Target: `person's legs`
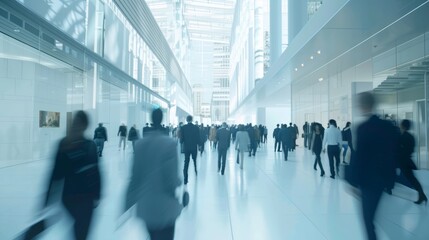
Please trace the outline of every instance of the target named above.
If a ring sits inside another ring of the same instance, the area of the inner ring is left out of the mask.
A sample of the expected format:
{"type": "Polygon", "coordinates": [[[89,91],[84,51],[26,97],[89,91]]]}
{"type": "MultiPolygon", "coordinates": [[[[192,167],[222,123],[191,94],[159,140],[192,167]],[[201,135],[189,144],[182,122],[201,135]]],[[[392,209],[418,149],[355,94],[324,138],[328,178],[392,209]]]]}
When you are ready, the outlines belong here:
{"type": "Polygon", "coordinates": [[[416,190],[419,194],[419,198],[418,201],[426,198],[426,196],[423,190],[421,185],[413,173],[413,170],[411,169],[401,169],[401,170],[403,174],[408,180],[416,190]]]}
{"type": "Polygon", "coordinates": [[[324,176],[325,172],[322,164],[321,159],[320,153],[319,153],[317,154],[316,155],[316,160],[318,164],[321,171],[321,176],[324,176]]]}
{"type": "Polygon", "coordinates": [[[335,146],[334,151],[334,156],[336,160],[335,163],[336,163],[336,167],[337,175],[339,174],[339,166],[341,162],[340,155],[340,148],[339,146],[335,146]]]}
{"type": "Polygon", "coordinates": [[[362,211],[364,223],[366,229],[367,235],[367,239],[370,240],[375,240],[377,239],[375,231],[374,220],[374,219],[379,202],[380,201],[383,190],[381,189],[370,189],[362,188],[361,191],[361,197],[362,211]]]}
{"type": "Polygon", "coordinates": [[[218,172],[220,172],[221,168],[221,162],[222,154],[220,149],[218,149],[218,172]]]}
{"type": "Polygon", "coordinates": [[[185,151],[185,160],[183,172],[184,176],[184,184],[186,185],[188,182],[188,170],[190,159],[190,155],[191,155],[190,151],[185,151]]]}
{"type": "Polygon", "coordinates": [[[149,234],[150,236],[150,240],[173,240],[174,238],[175,226],[173,223],[173,225],[160,230],[158,230],[148,229],[149,234]]]}
{"type": "Polygon", "coordinates": [[[221,159],[222,157],[221,161],[222,159],[222,165],[221,174],[224,175],[226,162],[226,158],[227,150],[225,149],[226,150],[222,150],[221,159]]]}
{"type": "Polygon", "coordinates": [[[287,161],[288,159],[288,149],[286,148],[288,148],[286,144],[282,144],[284,156],[284,160],[287,161]]]}
{"type": "Polygon", "coordinates": [[[240,168],[243,169],[244,161],[244,152],[242,149],[240,152],[240,168]]]}
{"type": "Polygon", "coordinates": [[[104,139],[100,139],[100,151],[99,156],[102,156],[102,154],[104,147],[104,139]]]}
{"type": "Polygon", "coordinates": [[[197,149],[196,149],[192,151],[192,157],[194,165],[195,174],[197,175],[197,160],[196,162],[197,156],[197,149]]]}
{"type": "Polygon", "coordinates": [[[87,239],[87,237],[89,230],[93,214],[93,200],[83,201],[77,201],[73,200],[67,201],[67,199],[64,203],[65,207],[70,214],[74,221],[74,235],[76,240],[83,240],[87,239]]]}
{"type": "Polygon", "coordinates": [[[337,146],[328,146],[328,156],[330,168],[331,176],[331,178],[335,178],[335,172],[334,163],[334,159],[335,149],[333,149],[337,146]]]}

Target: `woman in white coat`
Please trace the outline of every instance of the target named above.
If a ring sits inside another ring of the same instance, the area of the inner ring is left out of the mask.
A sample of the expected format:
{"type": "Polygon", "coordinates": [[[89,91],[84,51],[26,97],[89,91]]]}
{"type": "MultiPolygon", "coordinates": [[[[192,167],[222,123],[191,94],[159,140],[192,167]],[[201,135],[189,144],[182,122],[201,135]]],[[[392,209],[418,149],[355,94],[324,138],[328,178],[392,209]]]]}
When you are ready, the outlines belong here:
{"type": "Polygon", "coordinates": [[[250,141],[249,135],[247,131],[246,132],[243,125],[240,125],[238,129],[238,131],[236,135],[236,145],[235,147],[239,154],[240,155],[240,159],[239,164],[240,162],[240,168],[243,169],[244,153],[249,151],[250,141]]]}

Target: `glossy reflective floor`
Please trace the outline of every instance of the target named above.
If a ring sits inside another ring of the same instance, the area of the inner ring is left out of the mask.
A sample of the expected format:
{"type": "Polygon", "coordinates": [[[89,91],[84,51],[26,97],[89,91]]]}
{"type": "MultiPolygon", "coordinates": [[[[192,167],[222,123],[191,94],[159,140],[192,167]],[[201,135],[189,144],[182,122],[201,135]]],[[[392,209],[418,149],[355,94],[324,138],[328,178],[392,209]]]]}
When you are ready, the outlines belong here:
{"type": "MultiPolygon", "coordinates": [[[[270,240],[301,239],[358,240],[365,239],[360,218],[359,202],[350,193],[346,184],[341,178],[333,180],[326,176],[322,177],[312,169],[313,157],[309,151],[299,146],[295,152],[290,154],[289,161],[283,161],[283,153],[274,153],[272,143],[260,147],[255,157],[245,157],[244,170],[240,170],[235,161],[235,150],[229,151],[227,168],[224,176],[217,174],[217,153],[206,144],[206,152],[198,160],[199,173],[197,178],[191,170],[187,188],[191,197],[189,206],[182,213],[177,221],[175,239],[186,240],[229,240],[270,240]]],[[[38,205],[45,189],[46,173],[50,168],[45,160],[0,169],[0,239],[11,239],[35,219],[38,205]]],[[[133,218],[118,228],[118,220],[128,177],[132,153],[130,149],[123,151],[113,147],[108,147],[101,160],[103,177],[103,198],[94,218],[90,239],[147,239],[147,233],[140,221],[133,218]]],[[[377,219],[377,229],[380,239],[395,239],[402,240],[429,239],[429,207],[415,205],[412,201],[417,199],[417,192],[398,184],[392,196],[384,195],[382,200],[377,219]]],[[[71,227],[67,216],[63,215],[40,239],[70,239],[71,227]]],[[[423,185],[426,193],[429,193],[429,171],[418,171],[417,174],[423,185]]],[[[325,169],[329,169],[327,157],[322,157],[325,169]]]]}

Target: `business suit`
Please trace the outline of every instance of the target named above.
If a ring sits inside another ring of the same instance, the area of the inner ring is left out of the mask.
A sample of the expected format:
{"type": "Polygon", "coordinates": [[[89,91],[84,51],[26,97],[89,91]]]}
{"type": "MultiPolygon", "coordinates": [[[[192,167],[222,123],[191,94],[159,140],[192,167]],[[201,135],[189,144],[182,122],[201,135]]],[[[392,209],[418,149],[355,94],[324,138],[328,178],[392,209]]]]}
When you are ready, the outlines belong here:
{"type": "Polygon", "coordinates": [[[377,239],[373,222],[382,193],[385,188],[390,189],[393,187],[395,175],[395,163],[397,160],[398,154],[397,150],[399,146],[399,134],[389,122],[380,119],[373,114],[369,119],[361,124],[357,130],[357,144],[356,159],[354,169],[354,176],[356,176],[356,183],[361,191],[361,200],[363,217],[368,239],[373,240],[377,239]]]}
{"type": "Polygon", "coordinates": [[[136,213],[137,217],[141,218],[146,225],[151,239],[173,239],[175,222],[181,211],[182,207],[175,195],[176,188],[180,186],[181,181],[178,175],[178,160],[177,145],[176,141],[168,136],[160,129],[151,132],[146,137],[137,141],[135,145],[135,152],[131,179],[128,187],[125,204],[125,211],[137,203],[136,213]]]}
{"type": "Polygon", "coordinates": [[[286,126],[284,124],[278,134],[280,141],[282,144],[282,146],[284,154],[284,160],[287,161],[288,159],[288,152],[291,145],[291,136],[290,129],[286,126]]]}
{"type": "Polygon", "coordinates": [[[185,156],[185,162],[183,171],[184,173],[184,183],[187,184],[188,182],[188,170],[190,158],[191,154],[194,164],[194,168],[196,175],[197,173],[197,166],[196,162],[198,147],[200,144],[200,137],[199,128],[195,125],[190,122],[189,123],[181,127],[181,143],[183,144],[183,148],[185,156]]]}
{"type": "Polygon", "coordinates": [[[273,133],[273,137],[275,140],[275,145],[274,150],[275,152],[277,148],[277,152],[280,152],[281,142],[280,134],[279,134],[281,129],[277,126],[278,127],[274,129],[273,133]]]}
{"type": "Polygon", "coordinates": [[[218,152],[218,172],[221,171],[221,174],[224,175],[225,168],[226,162],[226,158],[227,150],[229,149],[230,145],[230,141],[231,135],[229,130],[228,130],[224,127],[223,127],[218,130],[217,129],[216,137],[218,152]]]}

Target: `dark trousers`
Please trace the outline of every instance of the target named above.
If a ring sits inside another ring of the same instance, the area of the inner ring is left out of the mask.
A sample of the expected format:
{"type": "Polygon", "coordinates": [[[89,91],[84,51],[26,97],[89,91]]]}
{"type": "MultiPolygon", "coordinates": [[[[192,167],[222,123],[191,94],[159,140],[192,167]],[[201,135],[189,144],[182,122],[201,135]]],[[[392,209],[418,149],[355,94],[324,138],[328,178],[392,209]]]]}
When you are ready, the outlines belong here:
{"type": "Polygon", "coordinates": [[[288,148],[287,144],[283,143],[282,146],[285,159],[285,161],[288,160],[288,148]]]}
{"type": "Polygon", "coordinates": [[[407,168],[405,169],[401,169],[401,171],[405,178],[410,182],[413,187],[419,194],[419,198],[426,194],[424,194],[424,193],[421,185],[415,176],[412,169],[407,168]]]}
{"type": "Polygon", "coordinates": [[[382,195],[383,189],[384,188],[371,187],[369,188],[361,188],[361,199],[363,219],[367,234],[367,239],[370,240],[375,240],[377,239],[375,231],[374,220],[377,208],[382,195]]]}
{"type": "Polygon", "coordinates": [[[340,160],[340,149],[338,145],[328,145],[327,151],[328,149],[328,155],[330,167],[331,176],[335,176],[335,169],[336,168],[338,175],[340,160]],[[336,161],[335,163],[335,167],[334,166],[334,157],[336,161]]]}
{"type": "Polygon", "coordinates": [[[89,230],[89,229],[93,214],[93,200],[90,199],[84,200],[69,199],[64,201],[64,205],[67,210],[70,214],[74,221],[74,235],[76,240],[86,240],[89,230]]]}
{"type": "Polygon", "coordinates": [[[275,140],[275,145],[274,150],[275,152],[277,148],[277,151],[280,151],[281,143],[281,141],[276,139],[275,140]]]}
{"type": "Polygon", "coordinates": [[[94,139],[94,141],[97,147],[97,152],[99,156],[102,156],[102,152],[104,148],[104,140],[105,142],[104,138],[98,138],[94,139]]]}
{"type": "Polygon", "coordinates": [[[167,227],[163,229],[158,230],[154,230],[148,229],[149,234],[150,236],[150,240],[173,240],[174,238],[175,226],[174,224],[171,226],[167,227]]]}
{"type": "Polygon", "coordinates": [[[321,160],[320,151],[319,153],[315,153],[316,156],[314,164],[314,168],[315,170],[317,165],[318,165],[321,171],[321,173],[324,173],[323,164],[322,166],[321,160]]]}
{"type": "Polygon", "coordinates": [[[187,184],[188,182],[188,170],[190,159],[191,154],[194,164],[195,172],[197,175],[197,166],[196,161],[197,153],[197,149],[193,150],[185,150],[185,162],[183,171],[184,175],[184,184],[187,184]]]}
{"type": "Polygon", "coordinates": [[[226,161],[227,149],[224,149],[218,148],[218,171],[221,171],[222,176],[224,174],[226,161]]]}
{"type": "Polygon", "coordinates": [[[250,157],[253,153],[254,157],[257,149],[257,147],[258,143],[255,141],[252,142],[251,140],[249,155],[250,157]]]}

